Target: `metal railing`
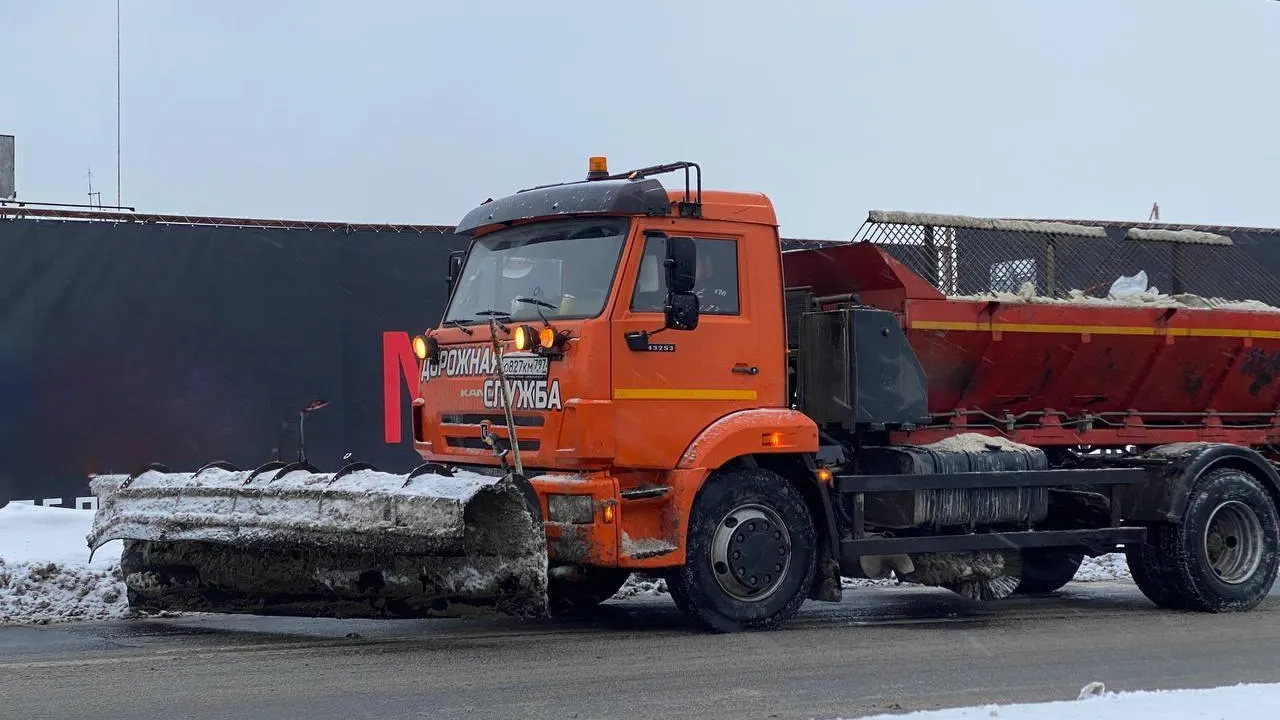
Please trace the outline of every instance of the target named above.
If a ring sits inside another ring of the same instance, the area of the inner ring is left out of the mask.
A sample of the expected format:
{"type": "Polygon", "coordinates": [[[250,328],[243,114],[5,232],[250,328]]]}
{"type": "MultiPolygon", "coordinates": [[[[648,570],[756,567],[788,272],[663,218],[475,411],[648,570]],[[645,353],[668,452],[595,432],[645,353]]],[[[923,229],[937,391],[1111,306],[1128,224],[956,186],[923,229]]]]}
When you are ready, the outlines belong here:
{"type": "Polygon", "coordinates": [[[872,211],[853,240],[880,244],[890,254],[950,296],[1008,293],[1065,298],[1082,295],[1105,299],[1118,279],[1146,274],[1148,293],[1199,297],[1211,301],[1258,301],[1280,307],[1280,230],[1240,228],[1208,232],[1177,227],[1079,221],[1014,220],[896,212],[872,211]]]}

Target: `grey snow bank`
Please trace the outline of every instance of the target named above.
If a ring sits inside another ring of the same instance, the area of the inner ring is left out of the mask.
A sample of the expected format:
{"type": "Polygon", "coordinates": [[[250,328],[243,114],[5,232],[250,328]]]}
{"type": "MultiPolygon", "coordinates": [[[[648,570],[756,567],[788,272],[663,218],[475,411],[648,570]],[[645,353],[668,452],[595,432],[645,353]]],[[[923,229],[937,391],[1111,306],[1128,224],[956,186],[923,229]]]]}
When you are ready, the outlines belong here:
{"type": "Polygon", "coordinates": [[[91,561],[85,538],[92,522],[93,511],[68,509],[12,503],[0,508],[0,624],[45,623],[72,620],[124,617],[128,610],[125,590],[119,570],[121,542],[108,543],[98,550],[91,561]]]}
{"type": "Polygon", "coordinates": [[[1274,716],[1275,708],[1280,707],[1280,684],[1246,684],[1206,689],[1126,692],[1118,693],[1108,692],[1101,682],[1091,682],[1083,687],[1075,700],[1027,704],[994,705],[929,711],[863,716],[857,720],[970,720],[996,718],[1004,720],[1142,720],[1158,718],[1162,720],[1261,720],[1274,716]]]}

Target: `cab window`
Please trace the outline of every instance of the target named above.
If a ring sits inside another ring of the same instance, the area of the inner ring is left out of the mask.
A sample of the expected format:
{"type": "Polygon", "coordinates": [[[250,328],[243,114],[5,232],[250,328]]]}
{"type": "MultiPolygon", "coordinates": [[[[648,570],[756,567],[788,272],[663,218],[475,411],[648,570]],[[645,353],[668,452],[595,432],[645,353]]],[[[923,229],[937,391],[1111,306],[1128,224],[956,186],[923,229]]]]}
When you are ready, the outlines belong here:
{"type": "MultiPolygon", "coordinates": [[[[695,238],[697,268],[694,291],[699,298],[700,313],[714,315],[736,315],[740,313],[738,272],[737,241],[732,239],[695,238]]],[[[647,236],[631,304],[632,312],[663,312],[667,292],[665,271],[663,264],[666,254],[666,238],[662,236],[647,236]]]]}

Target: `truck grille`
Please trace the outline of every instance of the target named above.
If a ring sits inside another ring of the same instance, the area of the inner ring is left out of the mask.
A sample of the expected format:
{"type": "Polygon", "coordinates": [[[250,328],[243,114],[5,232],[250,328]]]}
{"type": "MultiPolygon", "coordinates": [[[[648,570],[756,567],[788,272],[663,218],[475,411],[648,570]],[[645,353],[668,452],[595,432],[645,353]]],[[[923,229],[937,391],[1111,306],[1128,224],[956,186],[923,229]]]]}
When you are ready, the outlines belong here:
{"type": "MultiPolygon", "coordinates": [[[[485,422],[497,427],[506,427],[506,419],[504,413],[477,413],[453,412],[441,414],[441,423],[453,425],[471,425],[478,426],[485,422]]],[[[542,427],[545,423],[544,415],[532,414],[513,414],[514,424],[518,427],[542,427]]]]}
{"type": "MultiPolygon", "coordinates": [[[[468,437],[446,436],[445,441],[449,447],[467,449],[488,449],[489,447],[480,437],[468,437]]],[[[536,451],[540,449],[540,440],[536,439],[518,439],[518,446],[521,451],[536,451]]],[[[509,443],[503,438],[498,438],[499,444],[505,446],[509,443]]]]}

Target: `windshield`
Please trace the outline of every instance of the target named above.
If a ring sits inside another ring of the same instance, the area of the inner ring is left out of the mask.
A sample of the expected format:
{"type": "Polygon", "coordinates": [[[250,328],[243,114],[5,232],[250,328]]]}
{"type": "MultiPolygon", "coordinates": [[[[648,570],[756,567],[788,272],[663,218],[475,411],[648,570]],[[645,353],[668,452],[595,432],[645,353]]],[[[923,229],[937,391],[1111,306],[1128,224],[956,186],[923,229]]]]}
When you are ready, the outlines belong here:
{"type": "Polygon", "coordinates": [[[482,322],[488,319],[476,314],[485,311],[509,313],[512,320],[531,320],[540,318],[592,318],[600,313],[608,296],[630,222],[624,218],[594,218],[556,221],[505,229],[480,238],[471,247],[444,322],[482,322]]]}

